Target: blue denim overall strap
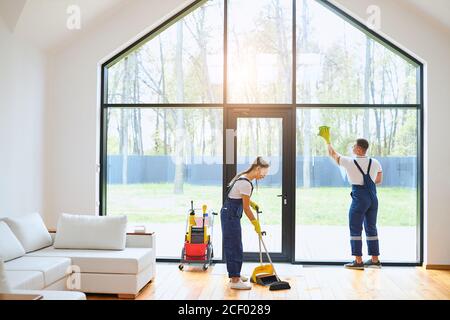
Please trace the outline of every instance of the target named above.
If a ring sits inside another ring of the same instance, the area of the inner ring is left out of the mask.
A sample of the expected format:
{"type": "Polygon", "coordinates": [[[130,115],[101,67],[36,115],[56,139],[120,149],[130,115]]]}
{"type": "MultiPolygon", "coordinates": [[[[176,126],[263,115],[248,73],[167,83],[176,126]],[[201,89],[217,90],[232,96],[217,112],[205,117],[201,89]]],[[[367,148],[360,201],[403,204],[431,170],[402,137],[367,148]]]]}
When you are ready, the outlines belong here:
{"type": "Polygon", "coordinates": [[[250,198],[252,194],[254,189],[253,183],[247,178],[243,177],[240,177],[234,181],[233,184],[230,185],[226,193],[225,199],[226,199],[230,198],[228,196],[230,192],[234,186],[237,181],[242,180],[240,181],[244,180],[250,183],[251,187],[251,191],[250,198]]]}
{"type": "Polygon", "coordinates": [[[367,173],[366,175],[363,170],[361,168],[356,160],[353,161],[363,176],[364,185],[367,189],[369,192],[370,196],[372,200],[376,200],[375,199],[377,195],[376,185],[372,179],[370,175],[370,171],[372,162],[372,159],[369,159],[369,163],[367,173]]]}
{"type": "Polygon", "coordinates": [[[362,256],[362,236],[363,224],[365,231],[369,254],[375,256],[379,256],[379,244],[376,224],[378,207],[378,201],[376,191],[376,186],[369,174],[372,160],[370,159],[367,173],[366,175],[355,160],[355,164],[363,175],[364,181],[364,185],[352,185],[352,191],[351,195],[352,199],[352,203],[349,212],[350,242],[353,256],[362,256]]]}

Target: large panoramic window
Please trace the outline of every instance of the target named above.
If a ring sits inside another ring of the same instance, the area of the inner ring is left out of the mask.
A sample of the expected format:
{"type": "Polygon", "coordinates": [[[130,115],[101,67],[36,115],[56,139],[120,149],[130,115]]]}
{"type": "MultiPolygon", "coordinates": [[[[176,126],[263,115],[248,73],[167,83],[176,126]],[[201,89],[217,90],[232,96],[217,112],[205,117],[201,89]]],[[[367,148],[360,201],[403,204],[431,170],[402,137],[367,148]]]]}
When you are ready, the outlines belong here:
{"type": "Polygon", "coordinates": [[[155,35],[142,44],[132,50],[119,60],[113,63],[108,69],[108,104],[177,103],[209,103],[222,102],[223,72],[223,2],[218,0],[213,0],[206,3],[174,23],[162,32],[155,35]]]}
{"type": "MultiPolygon", "coordinates": [[[[423,164],[422,154],[423,122],[423,65],[413,57],[325,0],[200,0],[193,3],[102,65],[101,169],[100,176],[100,213],[104,215],[126,215],[130,224],[145,225],[158,236],[157,258],[179,259],[184,239],[186,218],[192,200],[197,210],[205,203],[212,211],[220,212],[226,185],[236,173],[248,167],[257,155],[265,157],[272,164],[269,176],[258,183],[252,199],[261,204],[263,228],[267,233],[267,244],[276,261],[290,262],[339,263],[350,259],[348,221],[350,185],[344,171],[327,156],[325,144],[317,135],[318,126],[331,126],[332,142],[340,154],[351,155],[350,147],[356,138],[367,138],[370,143],[369,155],[379,160],[383,167],[384,181],[379,188],[379,208],[378,223],[382,261],[396,263],[422,263],[421,232],[422,228],[423,164]]],[[[245,216],[242,220],[245,258],[257,262],[258,240],[245,216]]],[[[214,231],[214,258],[223,261],[220,219],[216,219],[214,231]]]]}
{"type": "Polygon", "coordinates": [[[297,99],[297,103],[348,104],[417,104],[418,65],[408,60],[367,33],[359,29],[326,7],[322,2],[306,0],[301,0],[297,2],[297,99]]]}
{"type": "MultiPolygon", "coordinates": [[[[158,234],[158,256],[163,257],[179,257],[184,239],[184,229],[191,200],[197,209],[206,204],[208,208],[217,212],[221,206],[222,180],[222,109],[212,109],[150,108],[144,110],[137,108],[114,108],[108,114],[107,161],[108,165],[107,188],[107,215],[127,215],[130,224],[146,225],[158,234]]],[[[221,256],[220,227],[215,237],[216,257],[221,256]]]]}
{"type": "Polygon", "coordinates": [[[292,0],[248,0],[244,1],[234,0],[229,2],[228,29],[228,102],[233,103],[291,103],[292,97],[291,91],[292,87],[292,0]]]}
{"type": "Polygon", "coordinates": [[[378,232],[380,239],[380,251],[384,261],[409,262],[417,260],[417,177],[417,141],[418,131],[416,110],[391,108],[381,109],[367,109],[317,109],[311,110],[297,109],[297,117],[296,192],[297,196],[296,217],[296,259],[306,261],[344,261],[350,254],[348,223],[348,213],[351,201],[350,193],[351,189],[345,171],[327,156],[326,145],[321,137],[317,136],[317,128],[325,123],[331,127],[332,144],[339,153],[346,156],[352,156],[351,149],[357,137],[366,137],[370,144],[368,155],[378,160],[383,168],[384,181],[378,188],[379,207],[378,214],[378,232]]]}

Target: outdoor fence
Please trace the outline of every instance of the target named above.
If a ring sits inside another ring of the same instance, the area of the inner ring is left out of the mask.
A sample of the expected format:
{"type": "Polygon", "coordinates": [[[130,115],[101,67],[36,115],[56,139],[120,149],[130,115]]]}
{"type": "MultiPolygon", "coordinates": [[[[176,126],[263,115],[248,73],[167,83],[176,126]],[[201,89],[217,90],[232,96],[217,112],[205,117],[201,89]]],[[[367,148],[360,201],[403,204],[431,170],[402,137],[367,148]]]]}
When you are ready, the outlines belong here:
{"type": "MultiPolygon", "coordinates": [[[[136,156],[132,155],[127,157],[126,178],[126,184],[167,183],[173,183],[175,175],[176,166],[171,156],[136,156]]],[[[344,171],[340,168],[328,157],[312,157],[306,160],[310,164],[305,166],[305,157],[297,156],[296,161],[296,179],[298,188],[304,186],[304,170],[309,168],[309,175],[310,187],[342,187],[349,185],[344,171]]],[[[416,188],[417,179],[417,157],[377,157],[383,168],[384,176],[383,187],[407,187],[416,188]]],[[[221,158],[206,157],[191,159],[190,163],[183,166],[185,183],[196,185],[222,185],[222,169],[221,158]]],[[[120,155],[110,155],[107,160],[108,165],[107,174],[109,184],[120,184],[124,183],[122,172],[124,158],[120,155]]],[[[275,186],[280,186],[281,180],[281,167],[274,166],[275,170],[265,178],[264,185],[275,186]]],[[[238,171],[247,168],[250,162],[239,158],[238,171]]],[[[269,162],[278,164],[277,157],[272,157],[269,162]]]]}

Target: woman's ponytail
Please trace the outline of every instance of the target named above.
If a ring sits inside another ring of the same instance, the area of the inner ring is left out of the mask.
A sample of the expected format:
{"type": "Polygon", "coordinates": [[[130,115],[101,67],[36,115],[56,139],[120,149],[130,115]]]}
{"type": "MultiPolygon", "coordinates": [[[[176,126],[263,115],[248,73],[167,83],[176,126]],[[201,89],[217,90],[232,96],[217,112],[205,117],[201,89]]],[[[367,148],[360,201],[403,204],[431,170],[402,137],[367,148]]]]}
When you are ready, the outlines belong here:
{"type": "Polygon", "coordinates": [[[258,167],[267,168],[271,165],[260,156],[259,155],[248,169],[239,173],[232,179],[228,185],[229,188],[236,180],[237,180],[243,175],[247,174],[253,170],[258,167]]]}

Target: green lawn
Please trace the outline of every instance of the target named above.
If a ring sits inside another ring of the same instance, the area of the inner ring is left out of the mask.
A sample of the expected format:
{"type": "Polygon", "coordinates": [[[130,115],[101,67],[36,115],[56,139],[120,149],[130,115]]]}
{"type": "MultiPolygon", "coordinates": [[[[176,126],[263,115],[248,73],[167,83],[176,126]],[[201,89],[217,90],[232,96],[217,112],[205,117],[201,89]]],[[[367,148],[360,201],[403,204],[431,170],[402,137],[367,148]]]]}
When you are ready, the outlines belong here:
{"type": "MultiPolygon", "coordinates": [[[[190,206],[190,201],[194,200],[195,207],[199,209],[204,202],[211,209],[219,212],[221,204],[221,187],[215,186],[201,186],[185,184],[183,194],[173,194],[173,184],[133,184],[131,185],[108,185],[108,196],[107,213],[112,215],[127,214],[130,222],[147,223],[160,223],[185,222],[187,211],[190,206]]],[[[348,208],[350,204],[350,188],[297,188],[296,218],[297,224],[308,225],[347,225],[348,208]]],[[[416,190],[409,188],[378,188],[379,208],[378,225],[383,226],[416,226],[416,190]]],[[[280,210],[282,201],[276,196],[281,193],[279,188],[265,188],[261,187],[254,192],[253,199],[260,204],[263,211],[261,218],[264,224],[279,224],[281,220],[280,210]]]]}

